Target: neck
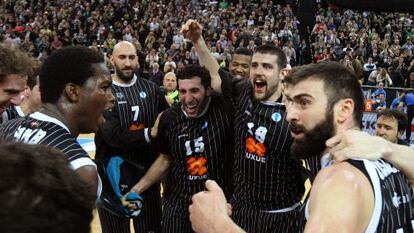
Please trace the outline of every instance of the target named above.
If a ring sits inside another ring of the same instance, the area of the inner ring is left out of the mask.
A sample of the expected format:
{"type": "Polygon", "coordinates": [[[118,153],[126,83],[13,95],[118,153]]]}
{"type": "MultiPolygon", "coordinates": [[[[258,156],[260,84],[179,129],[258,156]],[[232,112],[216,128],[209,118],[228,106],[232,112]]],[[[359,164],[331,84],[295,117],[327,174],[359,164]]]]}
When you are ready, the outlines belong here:
{"type": "Polygon", "coordinates": [[[74,122],[69,120],[70,119],[77,119],[71,116],[74,114],[73,111],[67,111],[63,104],[59,103],[55,104],[48,103],[44,104],[43,104],[41,109],[40,112],[51,117],[55,118],[60,121],[65,125],[68,127],[72,136],[77,137],[79,134],[79,129],[74,126],[74,122]]]}
{"type": "Polygon", "coordinates": [[[27,102],[29,101],[23,101],[20,105],[20,107],[24,114],[26,116],[33,112],[34,112],[31,108],[29,103],[27,102]]]}
{"type": "Polygon", "coordinates": [[[267,99],[264,101],[275,102],[280,98],[282,93],[281,90],[281,86],[279,85],[281,85],[280,83],[277,87],[275,92],[267,99]]]}
{"type": "Polygon", "coordinates": [[[127,81],[122,79],[121,79],[116,73],[112,75],[112,78],[115,82],[127,85],[133,83],[131,82],[135,79],[133,77],[132,79],[127,81]]]}

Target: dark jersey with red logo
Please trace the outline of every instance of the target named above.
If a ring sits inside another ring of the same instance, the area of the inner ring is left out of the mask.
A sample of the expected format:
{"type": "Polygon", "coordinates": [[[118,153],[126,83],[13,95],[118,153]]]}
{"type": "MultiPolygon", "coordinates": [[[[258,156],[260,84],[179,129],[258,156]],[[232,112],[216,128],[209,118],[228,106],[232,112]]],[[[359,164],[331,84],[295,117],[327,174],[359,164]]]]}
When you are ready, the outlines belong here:
{"type": "Polygon", "coordinates": [[[160,149],[163,154],[169,155],[171,159],[170,172],[167,179],[167,187],[165,191],[164,199],[163,232],[192,232],[188,214],[188,207],[191,202],[191,197],[196,193],[205,190],[205,180],[210,179],[215,180],[224,190],[227,195],[231,192],[232,182],[233,132],[233,119],[232,106],[230,101],[215,93],[213,93],[209,100],[204,112],[195,118],[188,118],[182,108],[182,103],[177,103],[163,113],[160,123],[159,132],[159,137],[160,149]]]}
{"type": "MultiPolygon", "coordinates": [[[[196,193],[204,190],[204,184],[207,179],[212,179],[219,183],[224,185],[225,173],[231,170],[231,164],[227,163],[232,156],[233,148],[233,140],[232,107],[230,101],[225,99],[217,94],[213,93],[209,100],[208,105],[204,112],[199,116],[195,118],[188,118],[185,113],[181,108],[183,104],[179,103],[174,105],[163,113],[160,124],[160,135],[159,139],[161,152],[171,157],[172,161],[168,182],[172,185],[170,190],[166,190],[166,199],[172,199],[189,203],[192,196],[196,193]]],[[[225,186],[220,186],[227,188],[227,182],[225,186]]]]}
{"type": "Polygon", "coordinates": [[[285,118],[285,106],[280,101],[274,102],[263,102],[254,100],[251,85],[247,80],[232,80],[228,74],[221,70],[219,71],[222,81],[222,92],[231,97],[235,111],[235,130],[234,177],[235,181],[234,194],[231,201],[234,206],[239,206],[248,207],[256,210],[265,211],[283,209],[291,206],[300,201],[304,190],[303,183],[301,177],[301,164],[296,160],[290,157],[289,152],[292,139],[290,135],[289,126],[285,118]]]}
{"type": "MultiPolygon", "coordinates": [[[[114,108],[104,114],[106,120],[104,124],[100,126],[95,136],[96,150],[96,159],[106,159],[112,156],[120,156],[129,161],[140,165],[147,169],[149,168],[158,156],[158,150],[154,141],[150,136],[150,129],[153,125],[159,113],[166,109],[168,106],[163,93],[158,86],[147,80],[134,76],[131,84],[125,85],[114,81],[112,87],[112,92],[116,99],[114,108]]],[[[143,195],[145,202],[140,218],[135,219],[138,223],[135,232],[144,232],[153,231],[158,232],[160,225],[161,210],[160,203],[160,188],[158,183],[146,191],[143,195]]],[[[108,220],[101,214],[101,221],[111,223],[103,225],[117,226],[121,220],[108,220]]],[[[124,232],[121,228],[104,229],[104,232],[124,232]]]]}

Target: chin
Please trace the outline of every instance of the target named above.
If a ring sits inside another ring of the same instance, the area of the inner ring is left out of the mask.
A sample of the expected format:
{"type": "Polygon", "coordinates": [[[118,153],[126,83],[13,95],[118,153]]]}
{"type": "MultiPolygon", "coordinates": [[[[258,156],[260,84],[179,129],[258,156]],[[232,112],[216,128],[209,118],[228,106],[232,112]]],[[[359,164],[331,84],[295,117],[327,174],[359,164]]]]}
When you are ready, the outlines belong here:
{"type": "Polygon", "coordinates": [[[254,93],[254,98],[259,101],[267,100],[266,99],[266,94],[264,93],[254,93]]]}

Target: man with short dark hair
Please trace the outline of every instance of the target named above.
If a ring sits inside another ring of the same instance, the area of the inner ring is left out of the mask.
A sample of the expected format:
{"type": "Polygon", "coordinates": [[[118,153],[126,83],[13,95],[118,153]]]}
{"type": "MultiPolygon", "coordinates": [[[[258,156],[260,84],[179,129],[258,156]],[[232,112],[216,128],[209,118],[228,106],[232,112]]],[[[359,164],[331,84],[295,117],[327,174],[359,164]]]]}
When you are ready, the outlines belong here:
{"type": "Polygon", "coordinates": [[[398,110],[394,109],[385,109],[377,113],[376,130],[376,136],[382,137],[391,142],[409,146],[409,144],[405,141],[400,139],[404,132],[407,126],[407,118],[406,114],[398,110]]]}
{"type": "Polygon", "coordinates": [[[245,48],[242,47],[235,50],[232,57],[232,60],[229,65],[229,70],[233,77],[237,79],[248,79],[249,75],[250,64],[251,62],[252,53],[249,49],[245,48]]]}
{"type": "Polygon", "coordinates": [[[140,194],[159,180],[169,172],[164,192],[163,209],[162,232],[171,233],[179,233],[192,232],[187,210],[193,194],[204,190],[204,182],[208,179],[214,179],[222,186],[229,198],[231,191],[233,125],[232,104],[210,88],[211,80],[209,72],[203,67],[196,65],[188,65],[178,73],[179,93],[180,102],[163,112],[160,122],[158,137],[161,153],[147,173],[131,190],[140,194]]]}
{"type": "Polygon", "coordinates": [[[90,192],[90,186],[74,171],[69,166],[67,159],[60,151],[40,145],[30,145],[19,143],[3,143],[0,143],[0,175],[2,178],[0,182],[0,198],[6,201],[0,202],[0,232],[5,233],[43,233],[48,232],[71,233],[90,233],[90,226],[93,216],[92,211],[95,204],[96,196],[90,192]]]}
{"type": "Polygon", "coordinates": [[[326,145],[326,141],[333,136],[351,129],[359,129],[364,108],[363,101],[363,94],[357,78],[350,72],[337,63],[325,62],[326,63],[312,64],[294,69],[284,78],[287,112],[287,119],[291,125],[291,133],[294,140],[291,149],[291,154],[299,158],[306,159],[315,154],[319,155],[322,168],[317,174],[304,209],[305,223],[300,223],[306,232],[400,232],[413,232],[413,227],[411,221],[413,217],[414,203],[412,189],[406,176],[390,163],[382,159],[372,161],[361,159],[349,159],[341,163],[334,163],[326,145]]]}
{"type": "Polygon", "coordinates": [[[99,196],[101,189],[101,184],[95,164],[90,158],[88,154],[79,144],[76,139],[80,133],[88,133],[95,132],[104,121],[103,112],[113,106],[114,96],[112,95],[110,74],[104,63],[102,55],[95,51],[84,47],[67,47],[56,51],[48,57],[41,68],[39,77],[42,106],[41,110],[32,114],[28,117],[15,119],[0,125],[0,137],[20,141],[30,144],[40,144],[60,150],[65,154],[72,168],[77,171],[84,181],[90,185],[90,191],[99,196]]]}
{"type": "MultiPolygon", "coordinates": [[[[378,157],[372,161],[365,159],[349,159],[341,163],[334,163],[330,153],[346,148],[346,143],[341,144],[338,148],[329,150],[327,146],[338,140],[334,138],[350,130],[357,131],[361,122],[363,111],[363,96],[357,77],[338,63],[324,62],[295,68],[284,79],[285,84],[284,91],[286,98],[287,118],[291,125],[291,133],[294,140],[291,149],[291,154],[299,158],[309,159],[314,153],[319,155],[322,168],[317,174],[303,212],[303,221],[297,221],[298,226],[308,232],[413,232],[413,227],[411,222],[413,217],[414,203],[412,188],[413,175],[411,166],[405,166],[404,172],[410,175],[411,187],[408,178],[393,165],[378,157]]],[[[206,181],[206,187],[208,191],[193,195],[193,203],[189,208],[193,229],[198,232],[232,232],[244,232],[233,223],[228,216],[225,198],[217,184],[212,181],[206,181]]],[[[360,156],[356,152],[353,156],[360,156]]]]}
{"type": "Polygon", "coordinates": [[[232,217],[242,228],[249,232],[297,232],[296,223],[300,201],[303,195],[304,187],[301,172],[302,166],[299,160],[289,157],[289,149],[292,141],[289,132],[288,124],[285,120],[285,107],[282,101],[282,88],[280,81],[287,72],[287,59],[282,50],[272,45],[262,45],[258,47],[252,57],[249,74],[249,79],[235,79],[229,74],[220,68],[217,62],[211,55],[201,35],[201,25],[196,21],[190,20],[182,27],[187,36],[192,42],[199,56],[200,64],[206,66],[212,76],[212,86],[215,91],[220,92],[232,101],[235,113],[234,118],[235,135],[234,140],[234,193],[230,201],[233,206],[232,217]]]}

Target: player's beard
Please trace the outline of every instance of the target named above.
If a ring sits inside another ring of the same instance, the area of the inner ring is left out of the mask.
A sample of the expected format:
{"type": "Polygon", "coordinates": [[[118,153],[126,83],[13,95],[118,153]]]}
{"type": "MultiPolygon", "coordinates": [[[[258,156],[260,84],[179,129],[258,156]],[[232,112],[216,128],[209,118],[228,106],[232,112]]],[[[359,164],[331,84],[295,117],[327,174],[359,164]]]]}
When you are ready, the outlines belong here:
{"type": "Polygon", "coordinates": [[[132,72],[131,73],[130,75],[125,75],[123,71],[119,67],[115,66],[116,75],[122,80],[127,82],[132,80],[134,76],[137,71],[137,68],[135,68],[135,69],[131,67],[132,72]]]}
{"type": "Polygon", "coordinates": [[[291,128],[304,132],[304,137],[301,139],[294,140],[291,146],[290,150],[290,154],[294,157],[300,159],[304,159],[312,157],[321,155],[326,148],[325,142],[335,134],[335,129],[333,121],[333,113],[328,113],[323,121],[317,124],[314,128],[310,130],[306,130],[302,125],[299,125],[293,122],[291,124],[291,128]]]}

